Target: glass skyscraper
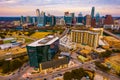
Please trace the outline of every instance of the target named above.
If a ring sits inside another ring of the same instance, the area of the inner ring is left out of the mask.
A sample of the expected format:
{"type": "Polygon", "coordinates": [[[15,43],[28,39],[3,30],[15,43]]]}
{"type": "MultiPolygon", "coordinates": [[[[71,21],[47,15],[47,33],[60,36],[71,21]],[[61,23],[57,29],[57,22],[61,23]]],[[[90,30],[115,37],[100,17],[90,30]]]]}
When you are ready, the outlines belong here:
{"type": "Polygon", "coordinates": [[[98,12],[96,15],[96,22],[98,23],[100,20],[100,14],[98,12]]]}
{"type": "Polygon", "coordinates": [[[54,37],[48,36],[44,38],[32,43],[27,46],[27,51],[29,58],[30,66],[35,68],[39,68],[39,64],[43,62],[50,61],[52,58],[53,60],[53,58],[58,51],[59,49],[58,45],[59,47],[59,38],[58,37],[54,37]]]}
{"type": "Polygon", "coordinates": [[[94,18],[95,11],[95,7],[92,7],[91,14],[91,18],[94,18]]]}

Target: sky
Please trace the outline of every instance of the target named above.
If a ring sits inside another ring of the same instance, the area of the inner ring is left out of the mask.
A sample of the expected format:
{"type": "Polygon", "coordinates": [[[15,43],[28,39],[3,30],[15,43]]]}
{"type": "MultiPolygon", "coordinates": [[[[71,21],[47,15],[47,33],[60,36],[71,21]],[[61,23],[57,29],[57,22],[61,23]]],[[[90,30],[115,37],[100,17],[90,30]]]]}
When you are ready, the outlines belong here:
{"type": "Polygon", "coordinates": [[[77,16],[81,11],[83,15],[89,14],[91,13],[91,9],[94,5],[95,9],[95,13],[100,13],[101,16],[103,16],[107,14],[111,14],[113,16],[120,16],[120,0],[0,0],[0,16],[22,16],[20,15],[27,16],[35,16],[36,14],[36,9],[40,9],[40,11],[43,11],[47,13],[45,14],[51,14],[57,16],[63,16],[64,14],[64,12],[69,11],[70,13],[74,12],[76,16],[77,16]]]}

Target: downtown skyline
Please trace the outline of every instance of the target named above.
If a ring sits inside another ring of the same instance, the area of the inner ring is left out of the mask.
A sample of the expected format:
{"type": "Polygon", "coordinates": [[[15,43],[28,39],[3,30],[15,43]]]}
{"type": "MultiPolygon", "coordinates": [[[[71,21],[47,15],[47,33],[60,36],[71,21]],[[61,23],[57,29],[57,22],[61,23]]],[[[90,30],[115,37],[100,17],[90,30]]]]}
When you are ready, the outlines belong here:
{"type": "Polygon", "coordinates": [[[98,11],[102,17],[103,16],[107,14],[112,14],[110,15],[117,17],[115,16],[119,17],[120,15],[120,1],[118,0],[111,0],[107,1],[103,0],[77,0],[73,1],[67,0],[41,0],[37,1],[29,0],[27,2],[24,0],[0,0],[0,7],[1,13],[0,11],[0,16],[22,16],[20,15],[27,16],[36,16],[35,10],[38,8],[38,10],[39,8],[41,12],[42,11],[46,12],[47,15],[49,13],[56,16],[63,16],[65,11],[74,12],[76,15],[77,16],[81,11],[84,16],[87,14],[91,14],[91,9],[94,5],[95,9],[95,15],[98,11]]]}

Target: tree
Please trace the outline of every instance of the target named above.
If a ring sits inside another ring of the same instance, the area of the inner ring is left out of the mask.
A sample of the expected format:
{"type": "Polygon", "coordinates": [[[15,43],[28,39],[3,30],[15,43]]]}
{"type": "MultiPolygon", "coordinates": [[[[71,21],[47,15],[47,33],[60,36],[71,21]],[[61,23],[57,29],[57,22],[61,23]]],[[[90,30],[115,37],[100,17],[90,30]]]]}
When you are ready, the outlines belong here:
{"type": "Polygon", "coordinates": [[[22,66],[22,61],[18,58],[16,59],[14,59],[14,60],[10,62],[10,67],[11,71],[13,71],[22,66]]]}
{"type": "Polygon", "coordinates": [[[70,72],[66,72],[63,77],[64,79],[65,80],[71,80],[72,78],[71,73],[70,72]]]}
{"type": "Polygon", "coordinates": [[[2,66],[2,70],[3,68],[2,73],[8,73],[10,70],[10,61],[5,61],[5,62],[2,66]]]}
{"type": "Polygon", "coordinates": [[[108,50],[106,52],[99,54],[100,59],[101,58],[105,58],[110,57],[110,56],[112,53],[112,51],[108,50]]]}
{"type": "Polygon", "coordinates": [[[3,65],[5,61],[4,60],[0,60],[0,66],[2,66],[3,65]]]}
{"type": "Polygon", "coordinates": [[[100,62],[96,61],[95,64],[97,67],[103,71],[105,71],[105,72],[110,70],[111,69],[101,64],[100,62]]]}

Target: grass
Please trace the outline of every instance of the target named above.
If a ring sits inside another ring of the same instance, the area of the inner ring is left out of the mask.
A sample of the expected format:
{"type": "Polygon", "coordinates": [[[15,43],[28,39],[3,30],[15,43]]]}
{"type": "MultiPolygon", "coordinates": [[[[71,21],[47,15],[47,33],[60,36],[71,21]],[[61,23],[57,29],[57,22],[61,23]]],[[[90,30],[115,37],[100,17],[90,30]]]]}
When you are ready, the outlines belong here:
{"type": "Polygon", "coordinates": [[[52,32],[36,32],[29,37],[31,37],[37,39],[43,38],[44,37],[50,34],[52,34],[52,32]]]}

